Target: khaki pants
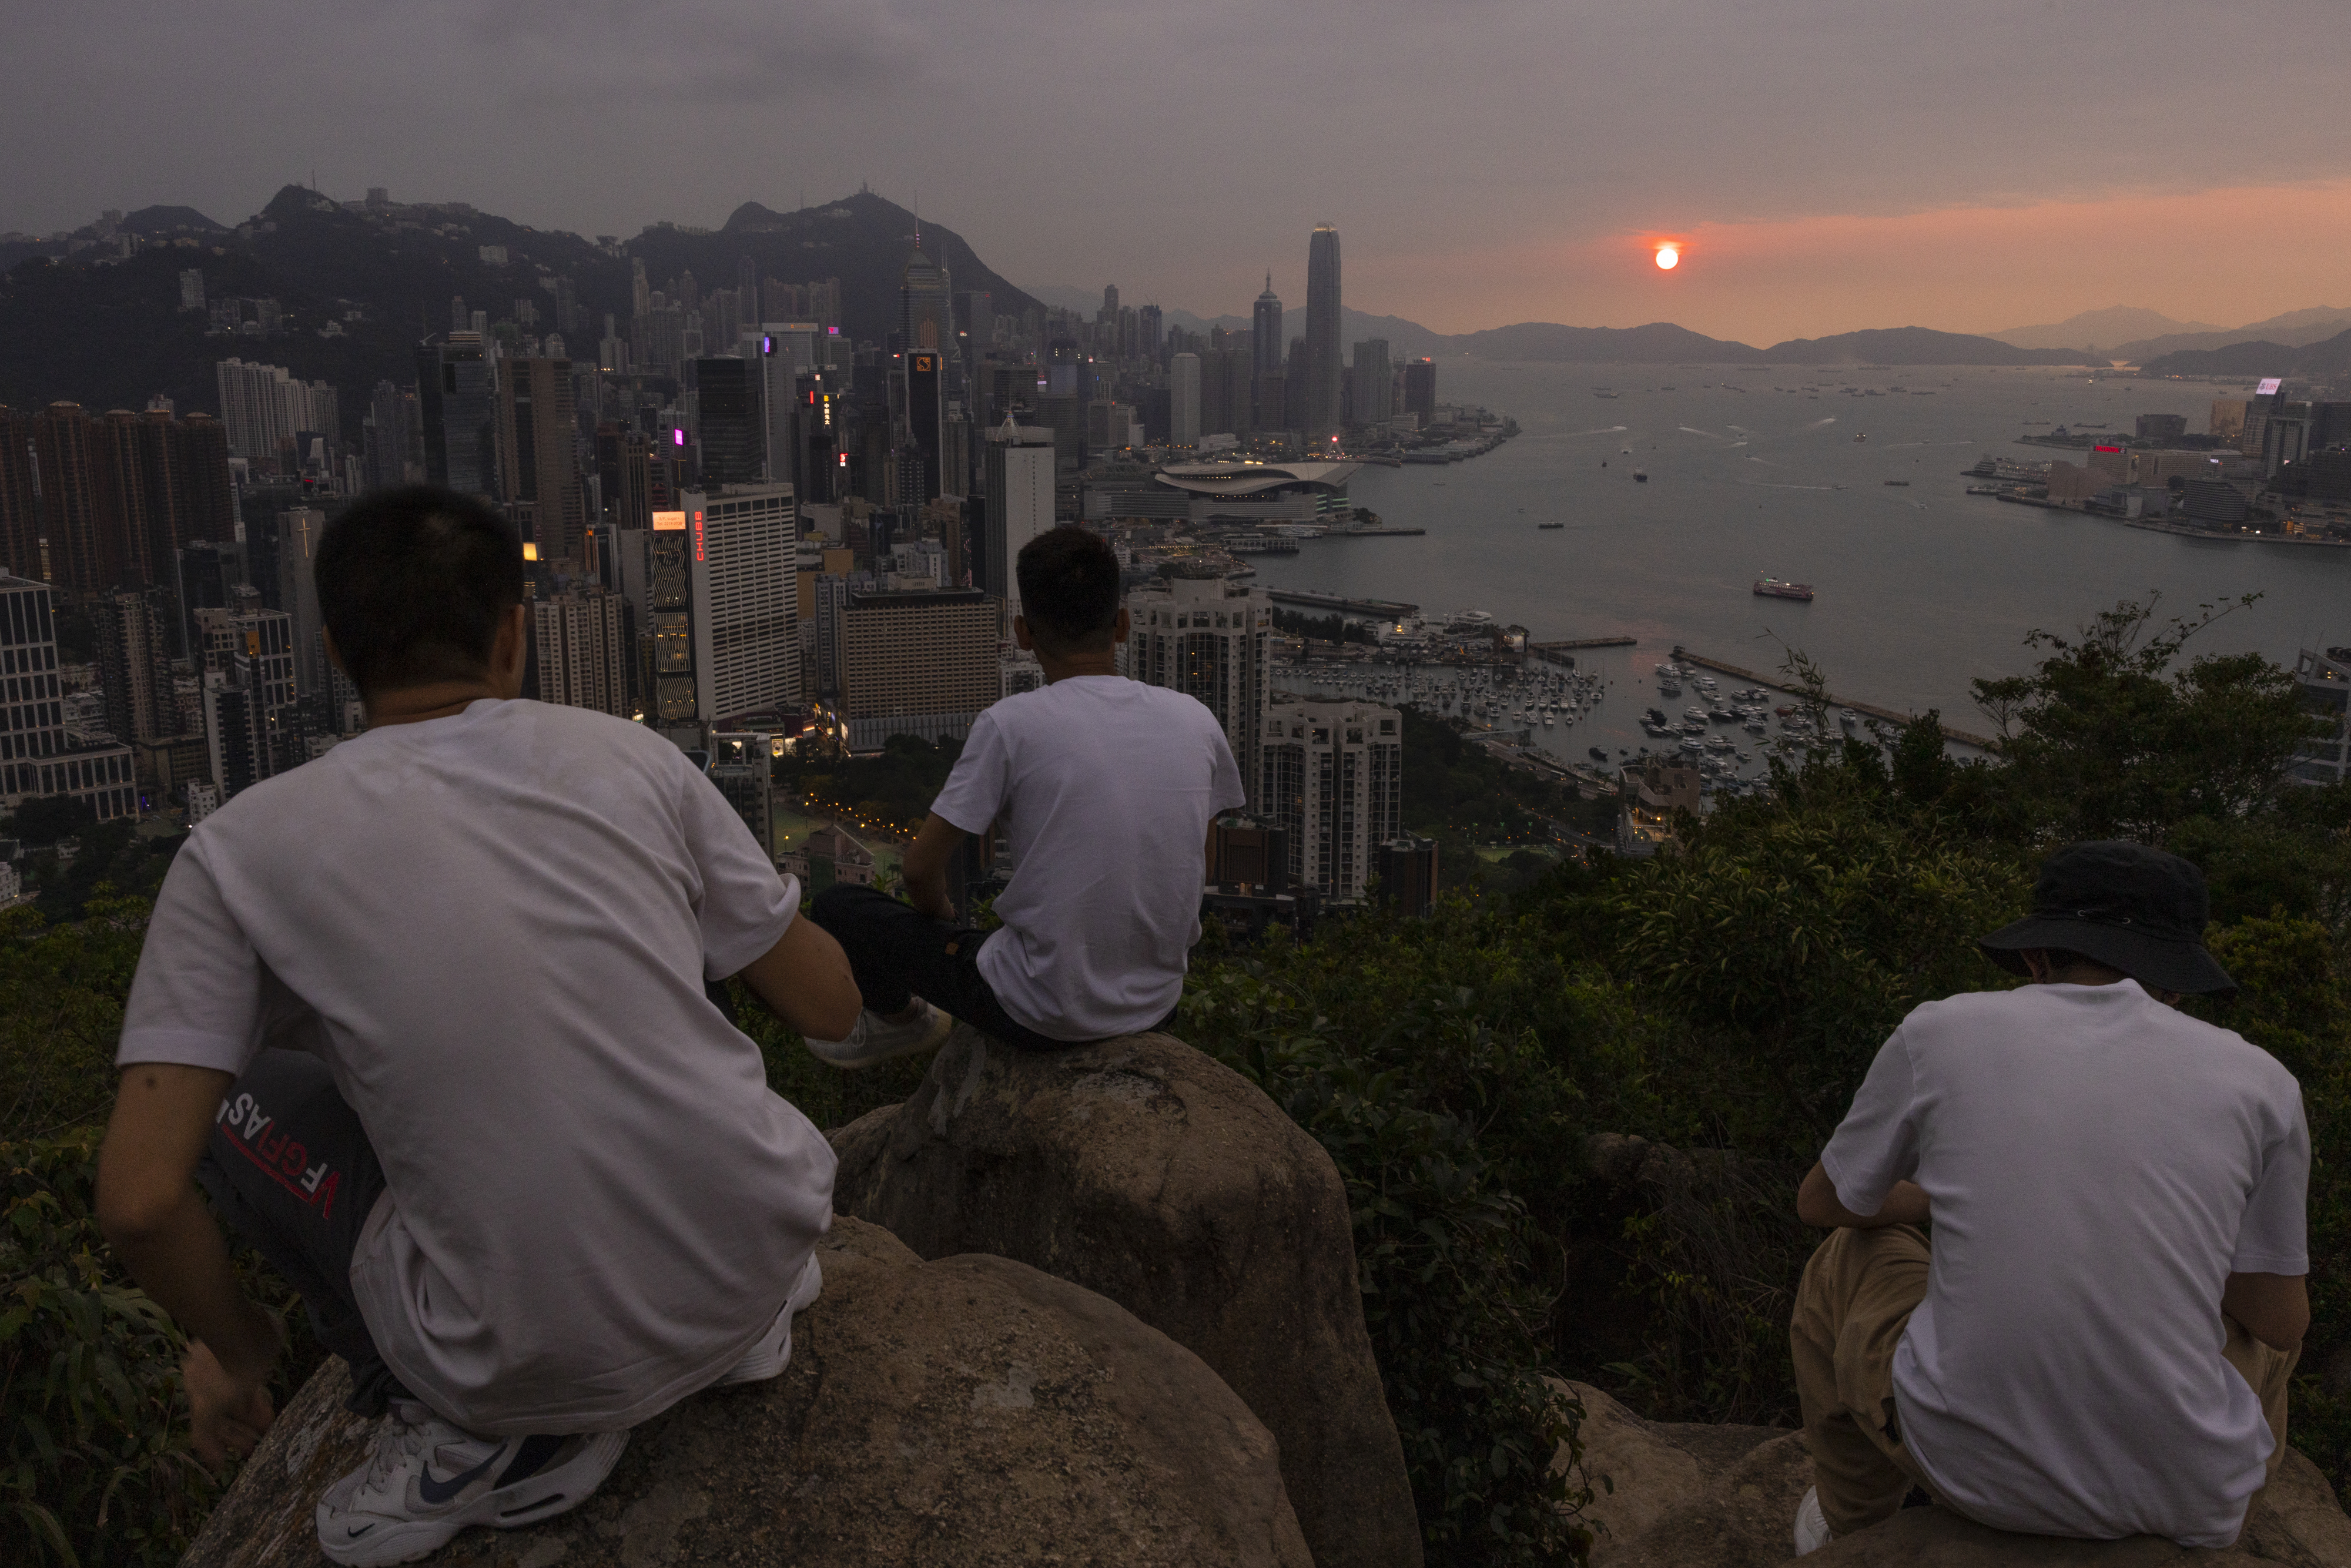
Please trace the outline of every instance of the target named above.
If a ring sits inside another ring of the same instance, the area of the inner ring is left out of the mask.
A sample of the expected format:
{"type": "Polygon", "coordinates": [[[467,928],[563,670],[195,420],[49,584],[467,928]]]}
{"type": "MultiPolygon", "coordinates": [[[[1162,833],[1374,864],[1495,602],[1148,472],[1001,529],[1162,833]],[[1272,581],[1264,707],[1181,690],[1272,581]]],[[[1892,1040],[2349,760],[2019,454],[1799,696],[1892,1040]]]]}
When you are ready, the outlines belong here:
{"type": "MultiPolygon", "coordinates": [[[[1899,1439],[1890,1366],[1907,1320],[1927,1291],[1930,1250],[1925,1233],[1917,1227],[1899,1225],[1873,1229],[1842,1228],[1833,1231],[1806,1265],[1791,1327],[1792,1350],[1806,1437],[1824,1521],[1837,1537],[1891,1517],[1912,1488],[1928,1486],[1923,1472],[1899,1439]]],[[[2262,1345],[2232,1319],[2225,1319],[2229,1334],[2222,1354],[2260,1398],[2277,1445],[2268,1462],[2273,1479],[2285,1452],[2288,1384],[2298,1355],[2262,1345]]]]}

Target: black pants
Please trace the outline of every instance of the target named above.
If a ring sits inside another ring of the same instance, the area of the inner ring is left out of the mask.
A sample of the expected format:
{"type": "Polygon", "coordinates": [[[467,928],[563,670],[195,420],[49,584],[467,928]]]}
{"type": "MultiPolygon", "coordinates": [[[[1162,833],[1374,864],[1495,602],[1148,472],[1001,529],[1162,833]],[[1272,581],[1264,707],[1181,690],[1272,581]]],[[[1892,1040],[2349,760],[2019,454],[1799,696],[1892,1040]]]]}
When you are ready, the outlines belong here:
{"type": "Polygon", "coordinates": [[[361,1317],[349,1273],[361,1230],[386,1182],[357,1114],[341,1100],[327,1065],[305,1052],[265,1049],[229,1091],[195,1175],[235,1237],[254,1247],[302,1297],[315,1337],[349,1364],[354,1388],[348,1407],[360,1416],[381,1416],[392,1397],[411,1397],[383,1362],[361,1317]]]}
{"type": "MultiPolygon", "coordinates": [[[[990,933],[925,915],[906,904],[868,886],[837,883],[817,895],[807,907],[810,918],[841,944],[851,963],[866,1009],[883,1014],[902,1011],[915,995],[1000,1041],[1034,1049],[1059,1050],[1074,1043],[1045,1036],[1015,1020],[1004,1010],[977,967],[978,950],[990,933]]],[[[1173,1011],[1154,1028],[1165,1030],[1174,1020],[1173,1011]]]]}

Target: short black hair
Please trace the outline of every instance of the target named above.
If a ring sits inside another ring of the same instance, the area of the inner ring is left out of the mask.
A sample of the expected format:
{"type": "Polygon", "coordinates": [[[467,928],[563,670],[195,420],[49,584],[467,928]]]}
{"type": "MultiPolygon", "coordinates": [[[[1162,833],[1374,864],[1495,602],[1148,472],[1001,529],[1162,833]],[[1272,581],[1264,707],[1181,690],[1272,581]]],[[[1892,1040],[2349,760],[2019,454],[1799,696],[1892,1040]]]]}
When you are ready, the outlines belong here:
{"type": "Polygon", "coordinates": [[[1031,539],[1018,552],[1017,575],[1022,611],[1032,640],[1042,651],[1055,654],[1098,650],[1110,645],[1121,604],[1120,568],[1115,553],[1104,538],[1081,527],[1062,524],[1031,539]]]}
{"type": "Polygon", "coordinates": [[[478,498],[428,486],[410,486],[364,494],[323,530],[314,568],[319,612],[349,675],[364,697],[433,682],[477,676],[487,666],[498,624],[507,612],[524,600],[525,576],[522,549],[517,532],[497,512],[478,498]]]}

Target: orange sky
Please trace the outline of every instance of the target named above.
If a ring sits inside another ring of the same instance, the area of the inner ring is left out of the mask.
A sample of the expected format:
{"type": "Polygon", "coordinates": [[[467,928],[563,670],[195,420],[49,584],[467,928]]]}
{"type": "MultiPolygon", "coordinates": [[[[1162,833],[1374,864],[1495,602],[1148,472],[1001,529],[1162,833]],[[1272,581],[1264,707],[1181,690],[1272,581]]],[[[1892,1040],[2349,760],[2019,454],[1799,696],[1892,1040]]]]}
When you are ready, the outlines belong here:
{"type": "Polygon", "coordinates": [[[1524,319],[1620,327],[1660,320],[1757,345],[1873,327],[1917,325],[1978,333],[2060,320],[2079,311],[2123,304],[2146,306],[2176,318],[2233,326],[2309,306],[2351,304],[2351,180],[1991,207],[1955,207],[1883,216],[1828,216],[1648,230],[1577,245],[1525,243],[1493,250],[1349,255],[1348,303],[1355,308],[1405,316],[1438,331],[1461,332],[1524,319]],[[1682,263],[1669,274],[1653,265],[1655,243],[1669,236],[1683,244],[1682,263]]]}

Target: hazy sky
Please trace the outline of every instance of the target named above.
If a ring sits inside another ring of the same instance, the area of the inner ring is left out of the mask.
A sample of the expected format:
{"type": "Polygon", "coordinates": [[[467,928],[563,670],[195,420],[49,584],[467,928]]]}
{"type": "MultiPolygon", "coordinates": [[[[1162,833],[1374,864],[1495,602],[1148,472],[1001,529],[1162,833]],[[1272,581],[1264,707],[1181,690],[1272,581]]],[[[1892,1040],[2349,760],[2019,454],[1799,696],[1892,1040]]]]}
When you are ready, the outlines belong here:
{"type": "Polygon", "coordinates": [[[1619,327],[1659,319],[1757,343],[1881,325],[1994,330],[2123,303],[2231,325],[2310,305],[2351,305],[2351,145],[2340,134],[2343,0],[753,0],[486,3],[226,0],[202,6],[83,0],[13,8],[0,76],[0,227],[45,232],[89,221],[101,207],[183,202],[232,224],[311,170],[330,195],[463,200],[536,225],[628,235],[656,219],[715,225],[746,198],[781,207],[872,186],[956,228],[1014,282],[1120,286],[1127,301],[1244,312],[1269,265],[1285,299],[1302,306],[1307,231],[1325,220],[1343,231],[1347,303],[1454,332],[1531,319],[1619,327]],[[1687,241],[1683,267],[1666,276],[1649,259],[1658,236],[1687,241]]]}

